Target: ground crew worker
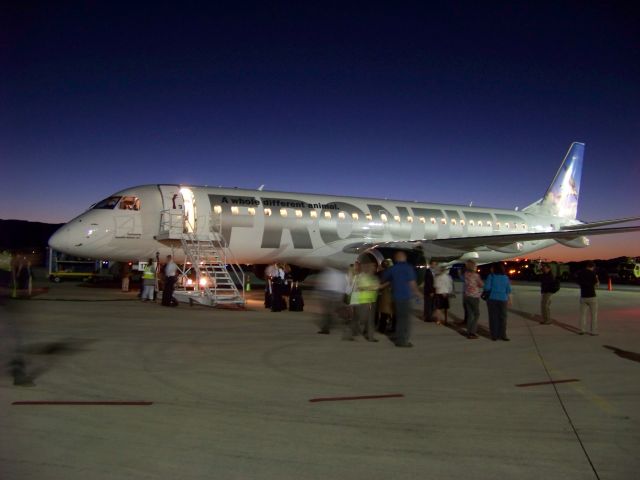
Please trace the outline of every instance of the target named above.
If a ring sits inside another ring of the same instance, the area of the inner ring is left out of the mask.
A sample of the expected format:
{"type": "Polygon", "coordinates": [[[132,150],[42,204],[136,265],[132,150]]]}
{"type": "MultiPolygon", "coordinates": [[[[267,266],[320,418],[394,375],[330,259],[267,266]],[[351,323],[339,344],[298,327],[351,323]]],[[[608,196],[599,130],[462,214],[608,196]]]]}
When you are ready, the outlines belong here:
{"type": "Polygon", "coordinates": [[[143,274],[143,284],[142,301],[153,301],[154,299],[156,279],[156,269],[153,263],[153,259],[148,259],[148,262],[144,269],[143,274]]]}
{"type": "Polygon", "coordinates": [[[344,335],[344,340],[353,340],[355,335],[362,333],[369,342],[378,342],[374,335],[374,330],[375,306],[377,299],[379,284],[379,280],[374,274],[374,264],[370,263],[360,264],[360,272],[356,273],[354,280],[354,287],[351,293],[350,302],[353,312],[350,323],[344,335]]]}

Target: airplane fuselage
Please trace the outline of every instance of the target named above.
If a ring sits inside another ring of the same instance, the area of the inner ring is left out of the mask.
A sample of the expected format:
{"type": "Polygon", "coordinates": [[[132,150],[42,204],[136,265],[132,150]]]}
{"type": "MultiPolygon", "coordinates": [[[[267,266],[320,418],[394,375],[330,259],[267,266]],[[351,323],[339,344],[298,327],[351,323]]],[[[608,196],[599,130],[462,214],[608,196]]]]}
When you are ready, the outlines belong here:
{"type": "MultiPolygon", "coordinates": [[[[361,252],[357,251],[359,245],[383,245],[387,243],[547,231],[578,222],[558,217],[534,215],[523,211],[389,200],[197,186],[159,185],[145,185],[124,190],[99,203],[61,228],[49,241],[53,248],[76,256],[124,261],[139,260],[172,253],[180,261],[185,255],[176,243],[163,239],[161,234],[170,215],[184,217],[186,225],[196,233],[205,233],[216,223],[238,263],[262,264],[278,261],[315,269],[328,263],[348,265],[361,252]]],[[[555,240],[538,240],[477,249],[474,257],[480,264],[527,254],[554,244],[555,240]]]]}

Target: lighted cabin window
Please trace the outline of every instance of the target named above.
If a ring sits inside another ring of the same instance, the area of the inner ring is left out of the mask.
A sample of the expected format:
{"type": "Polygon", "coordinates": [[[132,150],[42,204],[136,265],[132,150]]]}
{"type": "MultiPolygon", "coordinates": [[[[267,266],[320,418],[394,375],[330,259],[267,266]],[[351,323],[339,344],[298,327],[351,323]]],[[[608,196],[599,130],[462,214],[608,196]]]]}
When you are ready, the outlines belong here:
{"type": "Polygon", "coordinates": [[[446,218],[441,218],[441,223],[442,225],[446,225],[447,223],[447,222],[446,218]]]}
{"type": "Polygon", "coordinates": [[[365,214],[365,216],[366,220],[371,221],[373,220],[372,214],[369,213],[365,214]]]}
{"type": "Polygon", "coordinates": [[[492,222],[491,221],[487,221],[486,223],[487,227],[491,227],[492,226],[492,222]]]}
{"type": "Polygon", "coordinates": [[[407,222],[409,223],[413,223],[413,217],[409,216],[407,216],[407,222]]]}
{"type": "Polygon", "coordinates": [[[286,208],[282,208],[281,210],[280,208],[280,214],[282,217],[286,217],[288,216],[288,212],[286,208]]]}
{"type": "Polygon", "coordinates": [[[480,219],[477,223],[478,227],[483,227],[483,223],[480,219]]]}
{"type": "Polygon", "coordinates": [[[456,219],[452,219],[451,222],[452,225],[457,225],[457,221],[456,219]]]}
{"type": "Polygon", "coordinates": [[[338,218],[341,219],[345,219],[346,217],[345,213],[343,212],[339,212],[338,214],[338,218]]]}
{"type": "Polygon", "coordinates": [[[426,222],[426,218],[424,217],[419,217],[419,222],[423,224],[427,223],[426,222]]]}
{"type": "Polygon", "coordinates": [[[302,218],[303,214],[301,210],[296,210],[295,212],[295,216],[298,218],[302,218]]]}
{"type": "Polygon", "coordinates": [[[436,224],[436,219],[433,217],[430,218],[430,223],[434,225],[436,224]]]}
{"type": "Polygon", "coordinates": [[[505,223],[505,228],[508,229],[510,229],[510,223],[508,222],[505,223]]]}
{"type": "Polygon", "coordinates": [[[113,196],[99,202],[92,207],[94,209],[114,209],[118,203],[121,198],[120,196],[113,196]]]}
{"type": "Polygon", "coordinates": [[[352,212],[352,217],[354,220],[358,220],[359,218],[359,217],[358,213],[354,212],[353,214],[352,212]]]}
{"type": "Polygon", "coordinates": [[[526,230],[527,229],[527,225],[526,224],[522,224],[522,229],[526,230]]]}
{"type": "Polygon", "coordinates": [[[470,220],[469,223],[471,227],[474,227],[475,223],[474,220],[470,220]]]}
{"type": "Polygon", "coordinates": [[[124,196],[120,202],[119,207],[122,210],[127,210],[136,211],[140,210],[140,201],[138,197],[130,196],[124,196]]]}
{"type": "Polygon", "coordinates": [[[232,205],[231,210],[232,215],[238,215],[239,213],[239,207],[237,206],[233,206],[232,205]]]}
{"type": "Polygon", "coordinates": [[[215,205],[214,208],[214,213],[219,214],[222,212],[222,207],[219,205],[215,205]]]}
{"type": "Polygon", "coordinates": [[[264,211],[264,215],[267,216],[271,216],[272,214],[272,210],[269,208],[265,208],[264,211]]]}
{"type": "Polygon", "coordinates": [[[466,223],[464,219],[461,219],[460,221],[460,225],[463,226],[465,226],[466,223]]]}
{"type": "Polygon", "coordinates": [[[310,211],[310,217],[313,218],[317,218],[318,216],[318,212],[314,210],[310,211]]]}
{"type": "Polygon", "coordinates": [[[501,228],[501,224],[500,222],[496,222],[495,226],[497,227],[495,228],[499,230],[501,228]]]}
{"type": "Polygon", "coordinates": [[[248,210],[248,214],[252,216],[255,216],[256,214],[256,209],[253,207],[249,207],[248,210]]]}
{"type": "Polygon", "coordinates": [[[382,222],[387,222],[388,220],[388,218],[386,214],[382,213],[380,216],[382,222]]]}
{"type": "Polygon", "coordinates": [[[329,211],[325,211],[324,213],[324,217],[327,219],[331,219],[332,217],[331,212],[329,211]]]}

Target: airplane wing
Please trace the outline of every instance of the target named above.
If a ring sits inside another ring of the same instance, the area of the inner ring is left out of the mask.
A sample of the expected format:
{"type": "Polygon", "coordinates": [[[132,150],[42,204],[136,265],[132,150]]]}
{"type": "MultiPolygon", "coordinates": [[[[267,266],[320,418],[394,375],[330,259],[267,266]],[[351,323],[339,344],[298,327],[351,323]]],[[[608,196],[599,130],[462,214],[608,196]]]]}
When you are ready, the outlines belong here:
{"type": "Polygon", "coordinates": [[[568,225],[560,227],[560,230],[576,230],[592,228],[600,227],[610,225],[629,222],[636,221],[640,220],[640,217],[627,217],[627,218],[607,220],[587,223],[578,224],[574,225],[568,225]]]}
{"type": "MultiPolygon", "coordinates": [[[[344,251],[355,253],[359,253],[371,248],[411,249],[418,247],[422,247],[434,257],[457,257],[471,251],[488,249],[508,252],[510,247],[526,241],[547,240],[549,239],[568,242],[586,236],[636,232],[640,231],[640,226],[631,226],[629,227],[601,228],[580,228],[569,230],[491,235],[467,237],[457,237],[442,239],[382,242],[376,243],[354,243],[345,247],[344,251]]],[[[517,254],[519,249],[514,248],[512,253],[517,254]]]]}

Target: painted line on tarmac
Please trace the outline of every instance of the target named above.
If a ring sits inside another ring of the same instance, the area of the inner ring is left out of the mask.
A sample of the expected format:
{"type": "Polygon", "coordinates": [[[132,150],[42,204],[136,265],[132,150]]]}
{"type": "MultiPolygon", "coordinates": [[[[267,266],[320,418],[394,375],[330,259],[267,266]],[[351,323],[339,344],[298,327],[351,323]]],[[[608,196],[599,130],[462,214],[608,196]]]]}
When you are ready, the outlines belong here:
{"type": "Polygon", "coordinates": [[[397,398],[402,398],[405,396],[402,394],[386,394],[384,395],[372,395],[362,396],[340,397],[329,397],[313,398],[308,401],[312,403],[320,402],[341,401],[364,400],[376,399],[397,398]]]}
{"type": "Polygon", "coordinates": [[[52,405],[56,406],[60,405],[85,406],[147,406],[153,405],[153,402],[145,401],[17,401],[12,403],[12,405],[24,406],[25,405],[52,405]]]}
{"type": "Polygon", "coordinates": [[[562,383],[578,382],[581,380],[577,379],[567,379],[563,380],[554,380],[550,381],[538,382],[519,384],[514,385],[517,387],[527,387],[545,385],[557,384],[562,383]]]}

